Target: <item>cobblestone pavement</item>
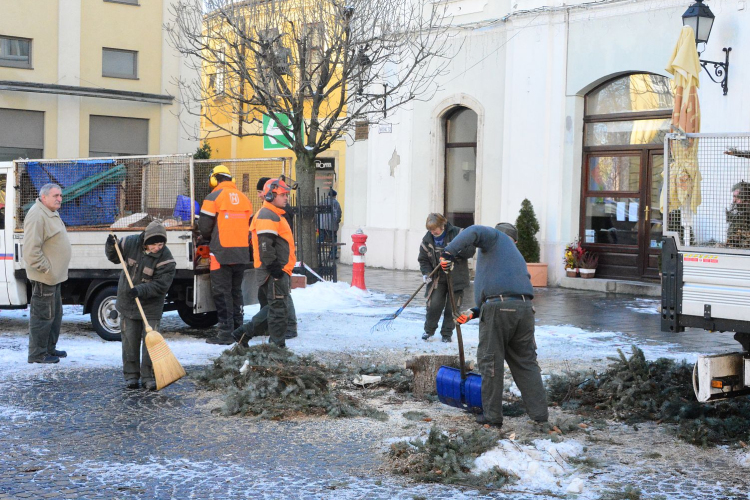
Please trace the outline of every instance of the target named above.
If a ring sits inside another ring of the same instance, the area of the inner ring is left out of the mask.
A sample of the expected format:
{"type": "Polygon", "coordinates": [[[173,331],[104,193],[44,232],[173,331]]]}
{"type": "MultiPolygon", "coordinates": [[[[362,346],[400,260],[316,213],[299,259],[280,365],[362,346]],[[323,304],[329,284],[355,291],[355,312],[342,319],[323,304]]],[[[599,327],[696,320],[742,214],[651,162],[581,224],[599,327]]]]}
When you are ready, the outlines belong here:
{"type": "MultiPolygon", "coordinates": [[[[29,498],[92,499],[152,498],[157,499],[293,498],[366,499],[560,498],[564,495],[512,488],[492,493],[449,486],[415,484],[384,473],[383,442],[385,438],[425,432],[431,424],[408,422],[397,416],[399,405],[390,403],[392,418],[385,423],[366,419],[300,419],[290,422],[256,421],[244,418],[223,418],[211,411],[220,405],[216,394],[201,392],[189,378],[158,393],[122,390],[121,373],[116,367],[59,371],[52,368],[30,374],[14,374],[0,381],[0,500],[29,498]]],[[[590,483],[615,488],[630,484],[641,488],[644,498],[693,499],[698,498],[747,499],[750,486],[746,471],[738,466],[738,450],[724,447],[705,450],[677,442],[662,426],[648,423],[637,428],[606,422],[601,427],[572,435],[587,446],[587,455],[599,464],[575,472],[590,483]]],[[[624,331],[641,337],[701,347],[707,332],[691,332],[676,339],[659,331],[656,300],[550,288],[538,291],[535,301],[539,324],[571,324],[582,328],[624,331]]],[[[367,269],[368,287],[386,293],[396,308],[419,284],[418,273],[367,269]]],[[[424,403],[419,408],[447,427],[471,419],[444,405],[424,403]]],[[[731,337],[700,351],[738,349],[731,337]]],[[[507,418],[507,429],[522,429],[525,417],[507,418]]],[[[348,282],[347,267],[342,265],[340,279],[348,282]]],[[[425,305],[420,294],[415,308],[425,305]]],[[[186,367],[190,374],[201,368],[186,367]]]]}

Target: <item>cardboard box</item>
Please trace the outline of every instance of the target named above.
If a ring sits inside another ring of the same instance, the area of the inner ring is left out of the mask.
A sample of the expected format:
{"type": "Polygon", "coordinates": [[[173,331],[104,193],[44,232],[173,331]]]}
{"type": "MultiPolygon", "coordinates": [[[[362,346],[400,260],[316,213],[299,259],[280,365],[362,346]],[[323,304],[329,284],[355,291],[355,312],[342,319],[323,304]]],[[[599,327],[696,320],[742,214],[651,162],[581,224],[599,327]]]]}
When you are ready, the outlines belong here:
{"type": "Polygon", "coordinates": [[[306,288],[306,276],[302,275],[294,274],[291,277],[291,289],[300,288],[306,288]]]}

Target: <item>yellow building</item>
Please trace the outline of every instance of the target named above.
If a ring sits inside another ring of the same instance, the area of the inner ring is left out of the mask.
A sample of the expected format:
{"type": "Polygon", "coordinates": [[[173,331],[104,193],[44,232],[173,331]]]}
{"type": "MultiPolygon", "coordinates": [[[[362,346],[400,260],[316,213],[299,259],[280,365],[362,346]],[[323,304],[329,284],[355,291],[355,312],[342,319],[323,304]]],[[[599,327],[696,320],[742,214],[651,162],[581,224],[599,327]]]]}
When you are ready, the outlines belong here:
{"type": "MultiPolygon", "coordinates": [[[[292,8],[284,7],[278,17],[271,17],[281,25],[277,26],[267,19],[273,9],[239,4],[238,9],[239,14],[223,12],[217,16],[210,14],[204,19],[204,33],[212,48],[205,54],[202,77],[204,97],[207,101],[201,122],[201,135],[212,148],[212,158],[259,158],[282,157],[292,159],[292,178],[297,178],[294,165],[295,153],[284,146],[285,140],[279,136],[280,140],[251,134],[269,133],[276,122],[263,115],[266,109],[253,99],[251,87],[238,74],[246,72],[251,74],[267,70],[265,63],[254,58],[250,50],[242,49],[242,56],[238,55],[236,43],[244,47],[245,42],[238,42],[236,29],[225,29],[222,23],[225,16],[238,16],[233,21],[247,26],[248,38],[260,39],[277,37],[281,28],[290,24],[290,19],[303,26],[302,30],[311,34],[308,40],[312,43],[311,58],[315,58],[325,43],[326,34],[320,33],[325,24],[326,14],[317,11],[315,5],[297,1],[292,8]],[[244,61],[244,72],[232,67],[238,59],[244,61]],[[241,114],[246,117],[240,122],[241,114]]],[[[346,140],[336,140],[329,149],[319,154],[316,159],[315,189],[322,196],[327,195],[329,189],[335,189],[338,193],[339,204],[344,205],[344,193],[346,140]]],[[[335,94],[322,103],[319,116],[323,117],[332,109],[338,106],[339,96],[335,94]]],[[[282,74],[289,88],[294,89],[300,83],[288,68],[282,74]]],[[[291,56],[298,49],[281,46],[278,40],[270,44],[282,53],[286,51],[291,56]]],[[[305,100],[303,113],[306,123],[310,123],[311,103],[305,100]]]]}
{"type": "Polygon", "coordinates": [[[193,153],[198,142],[188,138],[198,131],[199,121],[181,110],[174,81],[178,78],[191,79],[195,77],[186,66],[182,57],[170,47],[162,27],[169,17],[170,0],[35,0],[31,2],[0,0],[0,147],[0,161],[18,158],[66,158],[121,155],[193,153]]]}

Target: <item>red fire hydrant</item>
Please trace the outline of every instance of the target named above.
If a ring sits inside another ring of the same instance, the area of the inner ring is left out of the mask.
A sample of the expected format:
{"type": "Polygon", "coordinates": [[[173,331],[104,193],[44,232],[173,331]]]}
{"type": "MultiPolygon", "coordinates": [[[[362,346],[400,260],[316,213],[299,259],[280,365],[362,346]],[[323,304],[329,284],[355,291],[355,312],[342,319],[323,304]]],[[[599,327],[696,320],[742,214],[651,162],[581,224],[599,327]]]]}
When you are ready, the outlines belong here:
{"type": "Polygon", "coordinates": [[[351,286],[366,290],[364,274],[364,256],[367,250],[366,243],[367,237],[360,228],[351,236],[353,243],[352,245],[353,257],[352,281],[351,286]]]}

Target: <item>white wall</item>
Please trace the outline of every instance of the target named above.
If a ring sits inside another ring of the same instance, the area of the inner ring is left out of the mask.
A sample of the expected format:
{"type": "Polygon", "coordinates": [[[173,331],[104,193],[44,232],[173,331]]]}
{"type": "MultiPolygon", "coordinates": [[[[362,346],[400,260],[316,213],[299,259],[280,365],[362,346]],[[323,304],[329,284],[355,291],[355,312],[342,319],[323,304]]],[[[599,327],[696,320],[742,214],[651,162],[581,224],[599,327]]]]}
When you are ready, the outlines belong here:
{"type": "MultiPolygon", "coordinates": [[[[369,235],[367,265],[401,269],[416,269],[419,242],[424,234],[424,220],[429,212],[443,210],[442,145],[439,116],[456,103],[469,106],[482,115],[478,153],[476,223],[492,225],[500,221],[515,222],[522,199],[531,199],[541,226],[538,238],[542,247],[542,261],[550,264],[550,281],[555,284],[562,275],[562,247],[578,235],[581,174],[584,95],[599,84],[626,72],[649,72],[666,75],[665,69],[682,26],[681,17],[691,1],[617,1],[586,7],[540,0],[523,0],[510,3],[458,0],[446,2],[452,10],[464,6],[471,14],[455,16],[454,25],[479,22],[456,30],[464,40],[461,51],[451,64],[450,73],[441,82],[443,88],[430,102],[420,102],[387,118],[393,125],[393,134],[378,134],[376,126],[367,141],[355,142],[348,150],[347,170],[357,174],[347,177],[347,214],[342,232],[347,244],[350,233],[360,227],[369,235]],[[391,177],[388,163],[395,148],[402,162],[391,177]],[[546,11],[523,12],[547,5],[546,11]]],[[[732,46],[728,96],[702,72],[700,94],[703,132],[750,131],[750,18],[750,5],[740,0],[712,0],[710,7],[716,16],[709,44],[701,58],[723,61],[722,46],[732,46]]],[[[350,252],[344,251],[344,260],[350,259],[350,252]]]]}

